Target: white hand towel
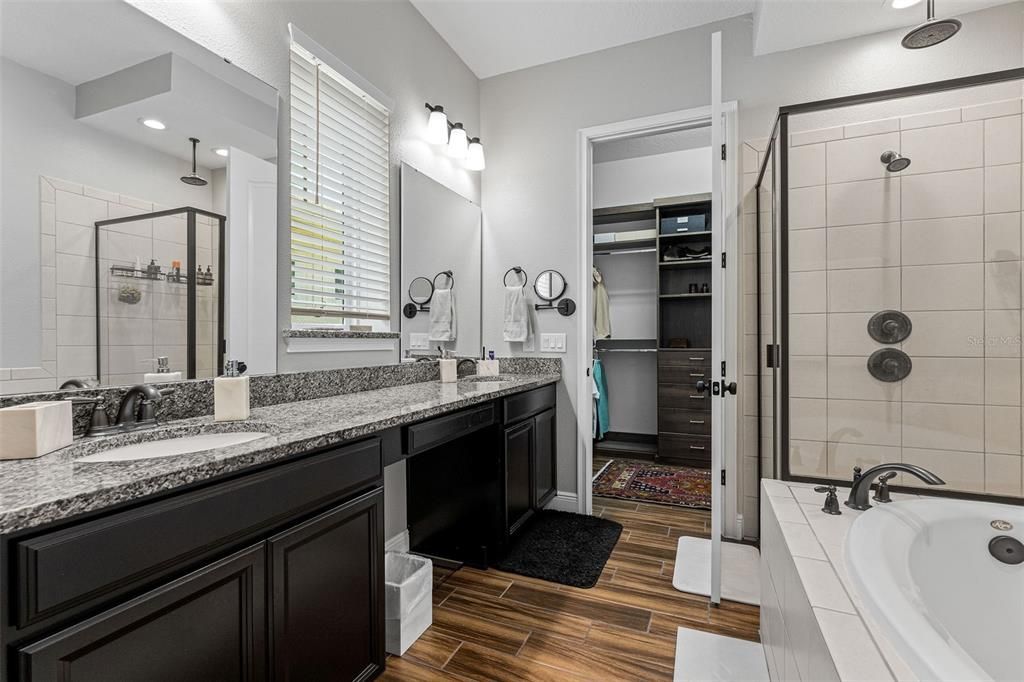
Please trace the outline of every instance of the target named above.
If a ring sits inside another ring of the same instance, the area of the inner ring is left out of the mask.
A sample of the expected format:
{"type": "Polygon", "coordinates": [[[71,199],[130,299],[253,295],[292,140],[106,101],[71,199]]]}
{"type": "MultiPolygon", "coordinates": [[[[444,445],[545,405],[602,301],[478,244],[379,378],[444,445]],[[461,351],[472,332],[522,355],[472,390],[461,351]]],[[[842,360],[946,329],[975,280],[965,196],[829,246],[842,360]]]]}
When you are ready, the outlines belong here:
{"type": "Polygon", "coordinates": [[[522,286],[505,286],[503,338],[507,342],[525,342],[529,334],[529,320],[526,296],[522,286]]]}
{"type": "Polygon", "coordinates": [[[429,340],[434,341],[456,341],[457,325],[455,308],[454,293],[452,289],[436,289],[430,303],[430,317],[429,340]]]}

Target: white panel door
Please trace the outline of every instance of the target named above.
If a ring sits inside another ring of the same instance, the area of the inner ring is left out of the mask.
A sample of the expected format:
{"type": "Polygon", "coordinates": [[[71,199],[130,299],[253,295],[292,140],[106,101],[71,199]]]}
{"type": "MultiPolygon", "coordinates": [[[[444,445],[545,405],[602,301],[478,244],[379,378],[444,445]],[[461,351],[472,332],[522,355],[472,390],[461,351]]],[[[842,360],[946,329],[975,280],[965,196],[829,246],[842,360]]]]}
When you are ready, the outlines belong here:
{"type": "Polygon", "coordinates": [[[250,374],[276,373],[277,365],[277,170],[274,164],[232,147],[229,151],[227,182],[226,260],[228,273],[225,300],[225,315],[226,359],[244,360],[250,374]]]}
{"type": "Polygon", "coordinates": [[[723,489],[720,483],[723,466],[723,447],[726,433],[723,407],[727,380],[720,374],[725,356],[724,327],[726,296],[724,270],[721,255],[725,252],[724,229],[724,171],[721,150],[725,139],[722,97],[721,32],[712,34],[711,49],[711,101],[712,211],[712,272],[711,276],[712,306],[712,368],[711,417],[714,430],[712,436],[711,486],[712,490],[711,565],[710,600],[717,605],[721,599],[721,549],[724,509],[723,489]]]}

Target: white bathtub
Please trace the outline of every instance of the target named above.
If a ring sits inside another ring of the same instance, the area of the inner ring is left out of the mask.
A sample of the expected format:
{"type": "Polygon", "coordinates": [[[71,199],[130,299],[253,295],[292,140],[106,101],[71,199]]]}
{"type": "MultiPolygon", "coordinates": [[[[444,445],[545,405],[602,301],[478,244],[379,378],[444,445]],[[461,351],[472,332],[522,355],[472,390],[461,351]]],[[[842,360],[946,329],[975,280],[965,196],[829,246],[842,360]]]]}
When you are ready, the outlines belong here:
{"type": "Polygon", "coordinates": [[[999,562],[989,553],[988,544],[994,535],[1010,535],[1024,542],[1024,507],[945,499],[925,499],[877,505],[855,519],[846,537],[846,565],[860,600],[889,636],[896,649],[922,680],[1024,680],[1024,564],[1009,565],[999,562]],[[996,530],[991,523],[998,520],[1012,523],[1012,530],[996,530]]]}

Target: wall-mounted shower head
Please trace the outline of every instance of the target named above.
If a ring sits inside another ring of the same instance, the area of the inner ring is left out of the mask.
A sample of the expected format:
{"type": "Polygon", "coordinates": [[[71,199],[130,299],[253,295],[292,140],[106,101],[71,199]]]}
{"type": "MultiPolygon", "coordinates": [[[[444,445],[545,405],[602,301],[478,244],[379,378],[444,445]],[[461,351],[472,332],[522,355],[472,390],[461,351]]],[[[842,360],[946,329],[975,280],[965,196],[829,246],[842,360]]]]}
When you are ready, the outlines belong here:
{"type": "Polygon", "coordinates": [[[930,47],[941,43],[955,35],[962,27],[962,23],[954,18],[935,20],[934,0],[927,0],[927,18],[926,22],[916,27],[906,34],[902,40],[902,46],[907,49],[920,49],[930,47]]]}
{"type": "Polygon", "coordinates": [[[883,153],[880,158],[881,161],[885,166],[888,172],[896,173],[904,170],[911,165],[911,159],[903,156],[897,152],[889,150],[883,153]]]}
{"type": "Polygon", "coordinates": [[[192,170],[190,174],[180,178],[183,183],[194,186],[205,186],[208,181],[201,177],[197,174],[196,155],[196,148],[199,141],[197,138],[191,137],[189,139],[192,144],[192,170]]]}

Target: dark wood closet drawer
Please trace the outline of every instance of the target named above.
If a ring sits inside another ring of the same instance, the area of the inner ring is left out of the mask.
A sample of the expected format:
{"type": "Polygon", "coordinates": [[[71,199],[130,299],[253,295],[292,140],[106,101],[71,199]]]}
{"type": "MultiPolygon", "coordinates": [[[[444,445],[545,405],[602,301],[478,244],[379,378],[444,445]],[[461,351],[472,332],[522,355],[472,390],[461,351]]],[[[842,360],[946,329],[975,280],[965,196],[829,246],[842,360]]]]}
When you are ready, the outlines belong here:
{"type": "Polygon", "coordinates": [[[658,459],[668,459],[693,466],[708,466],[711,461],[711,438],[707,436],[686,435],[663,433],[659,433],[658,440],[658,459]]]}
{"type": "Polygon", "coordinates": [[[710,398],[708,392],[700,393],[695,389],[695,382],[691,384],[658,384],[658,402],[659,408],[667,408],[706,411],[710,411],[710,398]]]}
{"type": "Polygon", "coordinates": [[[710,351],[683,349],[678,350],[659,350],[658,355],[658,359],[659,367],[687,365],[691,365],[706,366],[710,367],[712,360],[710,351]]]}
{"type": "Polygon", "coordinates": [[[254,473],[16,542],[13,547],[12,588],[16,598],[16,626],[21,627],[59,615],[73,607],[97,604],[148,583],[238,543],[251,542],[299,516],[319,510],[330,503],[382,483],[383,468],[380,439],[375,439],[326,451],[254,473]]]}
{"type": "Polygon", "coordinates": [[[694,411],[688,410],[659,408],[658,415],[658,431],[676,434],[709,436],[711,432],[711,416],[709,411],[694,411]]]}
{"type": "Polygon", "coordinates": [[[711,376],[711,372],[710,365],[706,366],[694,365],[678,365],[674,366],[661,366],[658,370],[658,382],[666,384],[679,384],[692,387],[700,380],[708,380],[711,376]]]}

